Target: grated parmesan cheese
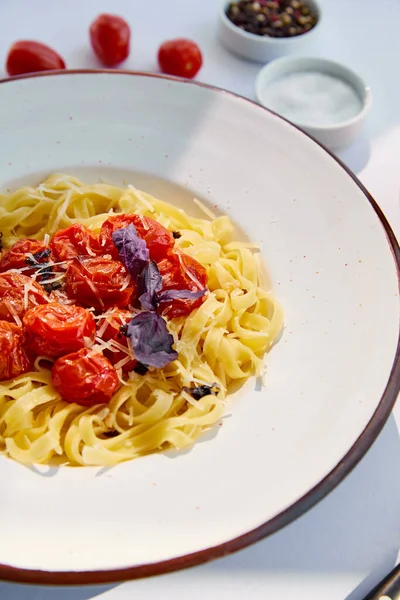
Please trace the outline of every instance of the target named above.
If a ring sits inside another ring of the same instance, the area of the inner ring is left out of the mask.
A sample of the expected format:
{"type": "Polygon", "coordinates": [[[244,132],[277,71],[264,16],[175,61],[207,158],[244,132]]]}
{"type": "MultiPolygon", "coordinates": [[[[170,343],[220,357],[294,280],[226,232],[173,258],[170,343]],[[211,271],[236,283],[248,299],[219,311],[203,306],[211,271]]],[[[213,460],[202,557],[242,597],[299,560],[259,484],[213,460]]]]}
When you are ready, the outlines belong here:
{"type": "Polygon", "coordinates": [[[182,268],[191,280],[197,285],[199,289],[203,289],[203,286],[198,280],[185,266],[181,256],[179,253],[177,253],[180,264],[182,268]]]}
{"type": "Polygon", "coordinates": [[[84,346],[85,348],[89,348],[93,346],[93,341],[90,337],[84,336],[83,338],[84,346]]]}
{"type": "Polygon", "coordinates": [[[208,208],[206,205],[196,198],[193,198],[193,202],[212,220],[215,220],[216,218],[215,214],[209,209],[208,208]]]}
{"type": "Polygon", "coordinates": [[[59,208],[57,216],[55,220],[51,229],[51,231],[55,233],[59,228],[59,225],[63,217],[65,216],[67,208],[70,202],[72,194],[72,190],[68,190],[66,193],[65,198],[63,202],[59,208]]]}
{"type": "Polygon", "coordinates": [[[141,201],[144,206],[152,213],[154,213],[154,208],[150,202],[145,198],[143,194],[132,185],[128,185],[128,189],[134,194],[139,201],[141,201]]]}
{"type": "Polygon", "coordinates": [[[24,309],[27,310],[28,310],[29,300],[29,284],[24,283],[24,309]]]}
{"type": "MultiPolygon", "coordinates": [[[[71,181],[64,178],[60,178],[53,182],[53,186],[63,183],[70,188],[68,191],[74,190],[75,191],[81,195],[83,194],[83,191],[77,186],[71,182],[71,181]]],[[[62,190],[63,193],[66,190],[62,190]]]]}
{"type": "Polygon", "coordinates": [[[17,312],[12,304],[12,302],[10,302],[6,299],[3,300],[3,301],[10,313],[13,317],[15,321],[18,326],[22,327],[22,322],[17,312]]]}
{"type": "Polygon", "coordinates": [[[149,229],[149,227],[145,221],[144,217],[142,217],[144,216],[140,214],[136,215],[139,217],[143,227],[147,232],[149,229]]]}
{"type": "Polygon", "coordinates": [[[131,360],[129,356],[126,356],[117,363],[114,366],[116,370],[120,369],[121,368],[130,362],[131,360]]]}
{"type": "Polygon", "coordinates": [[[120,291],[123,291],[128,287],[132,280],[131,276],[128,274],[123,284],[120,289],[120,291]]]}
{"type": "Polygon", "coordinates": [[[199,405],[199,401],[195,401],[188,393],[183,390],[180,393],[182,397],[183,398],[190,404],[194,407],[199,409],[204,412],[205,408],[200,404],[199,405]]]}
{"type": "MultiPolygon", "coordinates": [[[[102,337],[107,327],[110,323],[109,319],[107,318],[105,318],[98,331],[97,334],[99,338],[103,338],[102,337]]],[[[108,314],[107,316],[109,316],[108,314]]]]}

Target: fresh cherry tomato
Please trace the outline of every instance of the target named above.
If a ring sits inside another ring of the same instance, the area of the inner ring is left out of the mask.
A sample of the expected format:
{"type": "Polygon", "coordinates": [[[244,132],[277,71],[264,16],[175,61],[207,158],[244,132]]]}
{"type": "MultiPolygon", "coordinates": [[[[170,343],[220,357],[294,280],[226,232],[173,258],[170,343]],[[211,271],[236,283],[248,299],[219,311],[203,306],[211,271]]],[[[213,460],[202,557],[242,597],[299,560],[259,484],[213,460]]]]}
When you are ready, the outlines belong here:
{"type": "Polygon", "coordinates": [[[134,214],[123,214],[110,217],[103,223],[100,233],[100,244],[103,254],[109,254],[115,259],[121,260],[119,254],[112,240],[112,233],[118,229],[127,227],[129,224],[133,224],[137,232],[138,237],[145,240],[149,251],[150,258],[156,261],[161,260],[174,245],[174,238],[170,231],[153,219],[145,216],[134,214]]]}
{"type": "Polygon", "coordinates": [[[115,369],[106,357],[94,350],[83,348],[77,352],[66,355],[57,359],[52,368],[52,379],[54,387],[66,402],[74,402],[86,406],[91,406],[101,403],[107,403],[120,387],[120,383],[115,369]]]}
{"type": "MultiPolygon", "coordinates": [[[[107,324],[104,330],[104,320],[102,318],[99,322],[99,329],[98,334],[104,342],[113,340],[128,350],[128,340],[126,336],[121,333],[121,326],[125,325],[133,318],[130,312],[122,310],[116,310],[106,317],[107,324]]],[[[114,366],[127,357],[127,353],[114,347],[114,351],[108,349],[104,350],[104,354],[114,366]]],[[[121,367],[126,372],[132,371],[137,362],[134,358],[121,367]]]]}
{"type": "Polygon", "coordinates": [[[26,351],[25,346],[25,335],[22,327],[16,325],[16,324],[5,321],[0,321],[0,381],[16,377],[31,370],[33,365],[30,357],[26,351]]]}
{"type": "Polygon", "coordinates": [[[91,258],[84,261],[74,259],[68,267],[66,274],[66,291],[69,297],[75,300],[80,304],[87,307],[93,307],[98,310],[104,310],[113,307],[124,308],[134,301],[134,294],[136,290],[136,285],[121,263],[103,258],[91,258]]]}
{"type": "Polygon", "coordinates": [[[24,269],[23,274],[26,275],[32,275],[35,271],[35,269],[28,269],[29,265],[27,260],[28,256],[37,254],[37,258],[34,256],[39,264],[48,261],[50,252],[46,253],[46,248],[43,242],[32,239],[20,239],[10,248],[3,253],[0,260],[0,273],[12,269],[24,269]]]}
{"type": "Polygon", "coordinates": [[[58,357],[92,345],[96,336],[96,326],[94,318],[90,311],[78,306],[50,303],[50,304],[33,307],[24,314],[23,321],[27,335],[27,343],[30,349],[38,355],[50,357],[58,357]]]}
{"type": "Polygon", "coordinates": [[[12,271],[0,274],[0,319],[13,322],[19,318],[21,319],[24,313],[30,308],[35,305],[48,303],[49,299],[43,288],[30,277],[12,271]]]}
{"type": "Polygon", "coordinates": [[[202,54],[197,44],[191,40],[183,39],[174,39],[176,40],[165,41],[160,47],[158,53],[158,60],[161,71],[167,74],[192,79],[198,72],[202,65],[202,54]]]}
{"type": "Polygon", "coordinates": [[[78,256],[95,256],[99,254],[99,246],[98,237],[92,231],[80,224],[75,224],[67,228],[60,230],[54,234],[50,242],[52,253],[55,261],[65,261],[70,260],[78,256]]]}
{"type": "MultiPolygon", "coordinates": [[[[168,255],[157,264],[162,278],[163,290],[180,289],[185,289],[194,292],[204,289],[207,285],[207,275],[206,270],[200,263],[190,256],[178,250],[168,252],[168,255]]],[[[162,315],[170,318],[188,315],[204,301],[204,296],[194,300],[186,299],[178,299],[168,302],[163,302],[160,304],[159,311],[162,315]]]]}
{"type": "Polygon", "coordinates": [[[15,42],[11,47],[8,53],[6,63],[6,68],[7,72],[10,76],[42,71],[64,69],[66,68],[65,62],[57,52],[45,44],[34,41],[23,40],[15,42]]]}
{"type": "Polygon", "coordinates": [[[128,23],[122,18],[116,15],[106,14],[100,14],[93,22],[90,27],[90,39],[93,50],[102,63],[108,67],[112,67],[116,66],[125,60],[129,56],[130,42],[130,29],[128,23]]]}

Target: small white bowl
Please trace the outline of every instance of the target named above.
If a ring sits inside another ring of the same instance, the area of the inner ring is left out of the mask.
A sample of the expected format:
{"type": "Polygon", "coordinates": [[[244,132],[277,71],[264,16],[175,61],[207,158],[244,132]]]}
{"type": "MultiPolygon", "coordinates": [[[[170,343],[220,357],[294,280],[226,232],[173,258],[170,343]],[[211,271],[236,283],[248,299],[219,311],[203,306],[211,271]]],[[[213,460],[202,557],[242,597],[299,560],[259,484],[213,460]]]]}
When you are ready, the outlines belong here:
{"type": "Polygon", "coordinates": [[[297,36],[281,38],[275,38],[268,36],[260,36],[245,31],[231,22],[226,13],[227,8],[231,2],[224,0],[221,6],[219,16],[219,36],[222,43],[228,50],[244,58],[254,61],[264,63],[300,50],[305,50],[306,46],[320,28],[322,13],[320,5],[316,0],[308,0],[308,5],[317,15],[318,20],[315,26],[307,32],[297,36]]]}
{"type": "Polygon", "coordinates": [[[264,106],[278,113],[308,133],[325,146],[331,149],[338,149],[350,145],[359,133],[363,125],[372,103],[372,95],[370,89],[359,75],[344,65],[327,59],[319,58],[295,57],[285,57],[277,60],[265,66],[258,74],[255,88],[257,101],[264,106]],[[287,76],[302,72],[316,72],[332,76],[343,81],[351,86],[359,98],[360,102],[360,111],[350,118],[333,124],[327,124],[315,123],[311,118],[309,122],[294,118],[292,113],[289,117],[284,106],[276,106],[268,96],[268,89],[271,84],[287,76]]]}

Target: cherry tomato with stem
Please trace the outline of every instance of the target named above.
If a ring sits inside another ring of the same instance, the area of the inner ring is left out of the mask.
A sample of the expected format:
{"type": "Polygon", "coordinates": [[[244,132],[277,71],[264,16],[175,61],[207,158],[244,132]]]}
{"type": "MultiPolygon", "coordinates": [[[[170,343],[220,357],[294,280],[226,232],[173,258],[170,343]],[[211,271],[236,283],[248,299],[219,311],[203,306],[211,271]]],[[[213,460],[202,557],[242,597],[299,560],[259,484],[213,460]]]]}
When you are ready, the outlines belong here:
{"type": "Polygon", "coordinates": [[[201,67],[203,61],[201,52],[197,44],[190,40],[182,38],[178,39],[166,41],[160,46],[158,53],[158,60],[161,71],[167,74],[191,79],[197,74],[201,67]]]}
{"type": "Polygon", "coordinates": [[[57,357],[93,345],[96,335],[96,324],[92,313],[88,310],[78,306],[55,303],[33,307],[24,314],[23,321],[27,336],[27,343],[30,349],[38,355],[49,357],[57,357]]]}
{"type": "Polygon", "coordinates": [[[74,259],[67,268],[66,275],[66,291],[69,297],[85,307],[91,307],[102,311],[112,307],[125,308],[135,300],[136,294],[136,284],[126,270],[122,263],[104,258],[90,258],[85,260],[74,259]]]}
{"type": "Polygon", "coordinates": [[[101,227],[100,236],[100,244],[103,254],[109,254],[115,259],[121,259],[118,251],[112,239],[112,233],[117,230],[122,228],[126,228],[129,224],[133,224],[139,237],[145,241],[149,251],[150,259],[156,261],[161,260],[174,245],[174,239],[172,233],[162,225],[152,218],[136,214],[123,214],[113,216],[106,220],[101,227]]]}
{"type": "Polygon", "coordinates": [[[128,23],[122,18],[116,15],[106,14],[100,14],[93,22],[90,27],[90,39],[92,47],[96,55],[105,66],[114,67],[120,64],[129,56],[130,46],[130,28],[128,23]]]}
{"type": "Polygon", "coordinates": [[[6,321],[0,321],[0,381],[2,381],[13,378],[32,370],[33,366],[32,358],[26,350],[25,343],[25,334],[22,327],[6,321]]]}
{"type": "Polygon", "coordinates": [[[68,354],[57,359],[52,368],[52,381],[55,388],[65,401],[82,405],[87,407],[102,403],[107,403],[121,386],[115,369],[108,359],[101,353],[94,350],[83,348],[77,352],[68,354]]]}
{"type": "Polygon", "coordinates": [[[6,61],[6,67],[7,73],[11,76],[35,72],[51,70],[60,70],[66,68],[65,62],[57,52],[48,46],[39,42],[27,40],[22,40],[14,43],[9,50],[6,61]]]}

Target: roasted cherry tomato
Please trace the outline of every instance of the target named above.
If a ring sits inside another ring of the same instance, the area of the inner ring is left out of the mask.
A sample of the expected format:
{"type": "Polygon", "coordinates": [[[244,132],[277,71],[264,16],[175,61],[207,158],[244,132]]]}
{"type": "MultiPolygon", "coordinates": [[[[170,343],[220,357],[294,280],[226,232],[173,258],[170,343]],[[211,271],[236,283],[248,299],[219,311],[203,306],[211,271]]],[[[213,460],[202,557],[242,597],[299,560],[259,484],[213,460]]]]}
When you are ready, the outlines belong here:
{"type": "Polygon", "coordinates": [[[171,75],[188,78],[193,78],[198,72],[202,65],[202,54],[197,44],[191,40],[183,39],[174,39],[176,40],[165,41],[160,47],[158,53],[158,60],[161,71],[171,75]]]}
{"type": "Polygon", "coordinates": [[[38,355],[50,357],[58,357],[92,345],[96,336],[96,326],[94,318],[90,311],[84,308],[56,303],[33,307],[24,314],[23,321],[27,335],[27,343],[29,348],[38,355]]]}
{"type": "Polygon", "coordinates": [[[74,259],[68,267],[66,274],[66,291],[69,297],[76,300],[80,304],[87,307],[93,307],[99,310],[104,310],[113,307],[124,308],[134,301],[135,297],[136,286],[133,280],[126,270],[122,263],[104,258],[92,258],[82,261],[74,259]]]}
{"type": "MultiPolygon", "coordinates": [[[[163,290],[176,289],[185,289],[194,292],[204,289],[207,285],[207,275],[206,270],[200,263],[190,256],[178,250],[168,252],[168,256],[158,263],[158,267],[162,277],[163,286],[163,290]]],[[[205,299],[204,296],[194,300],[186,299],[178,299],[168,302],[162,302],[158,310],[161,314],[170,318],[180,316],[184,316],[190,314],[194,308],[200,306],[205,299]]]]}
{"type": "MultiPolygon", "coordinates": [[[[103,341],[107,342],[111,340],[115,341],[119,345],[128,350],[128,339],[121,331],[121,327],[127,324],[133,317],[132,313],[122,310],[115,310],[103,320],[102,318],[99,322],[98,334],[103,341]]],[[[129,357],[126,352],[115,347],[111,350],[104,350],[104,354],[110,361],[113,365],[117,365],[122,361],[129,357]]],[[[132,371],[137,363],[137,361],[133,358],[120,367],[126,372],[132,371]]]]}
{"type": "Polygon", "coordinates": [[[49,295],[49,298],[50,302],[53,302],[65,305],[76,305],[75,301],[69,298],[64,288],[60,288],[62,289],[56,289],[52,291],[49,295]]]}
{"type": "Polygon", "coordinates": [[[5,321],[0,321],[0,381],[16,377],[31,370],[33,365],[31,358],[27,352],[25,346],[25,335],[22,327],[16,325],[16,324],[5,321]]]}
{"type": "Polygon", "coordinates": [[[170,231],[153,219],[145,216],[134,214],[123,214],[110,217],[103,224],[100,233],[100,245],[103,254],[110,254],[114,259],[121,259],[112,239],[112,233],[118,229],[127,227],[129,224],[133,224],[139,237],[145,240],[148,248],[151,259],[157,261],[164,258],[169,249],[174,246],[174,238],[170,231]]]}
{"type": "Polygon", "coordinates": [[[116,15],[106,14],[100,14],[90,26],[90,39],[93,50],[102,63],[108,67],[112,67],[116,66],[125,60],[129,56],[130,34],[130,29],[128,23],[122,18],[116,15]]]}
{"type": "Polygon", "coordinates": [[[57,359],[52,368],[52,379],[54,387],[66,402],[74,402],[86,406],[91,406],[101,403],[107,403],[120,387],[120,383],[115,369],[106,357],[94,350],[83,348],[77,352],[66,355],[57,359]]]}
{"type": "Polygon", "coordinates": [[[95,256],[99,254],[99,246],[98,237],[92,231],[80,224],[75,224],[67,228],[60,230],[54,234],[51,240],[50,245],[52,252],[55,261],[65,261],[70,260],[78,256],[95,256]]]}
{"type": "Polygon", "coordinates": [[[40,304],[45,304],[49,302],[49,298],[42,287],[29,277],[15,272],[0,273],[0,319],[12,322],[22,318],[23,314],[31,307],[40,304]]]}
{"type": "Polygon", "coordinates": [[[29,257],[31,254],[38,263],[42,263],[48,261],[50,252],[45,246],[43,242],[32,239],[20,239],[10,248],[3,253],[0,260],[0,272],[2,272],[13,269],[24,269],[23,274],[26,275],[30,275],[34,273],[36,269],[29,269],[29,257]]]}
{"type": "Polygon", "coordinates": [[[7,55],[6,66],[7,73],[11,76],[27,73],[51,70],[66,69],[65,63],[59,54],[47,45],[34,41],[23,40],[15,42],[11,47],[7,55]]]}

